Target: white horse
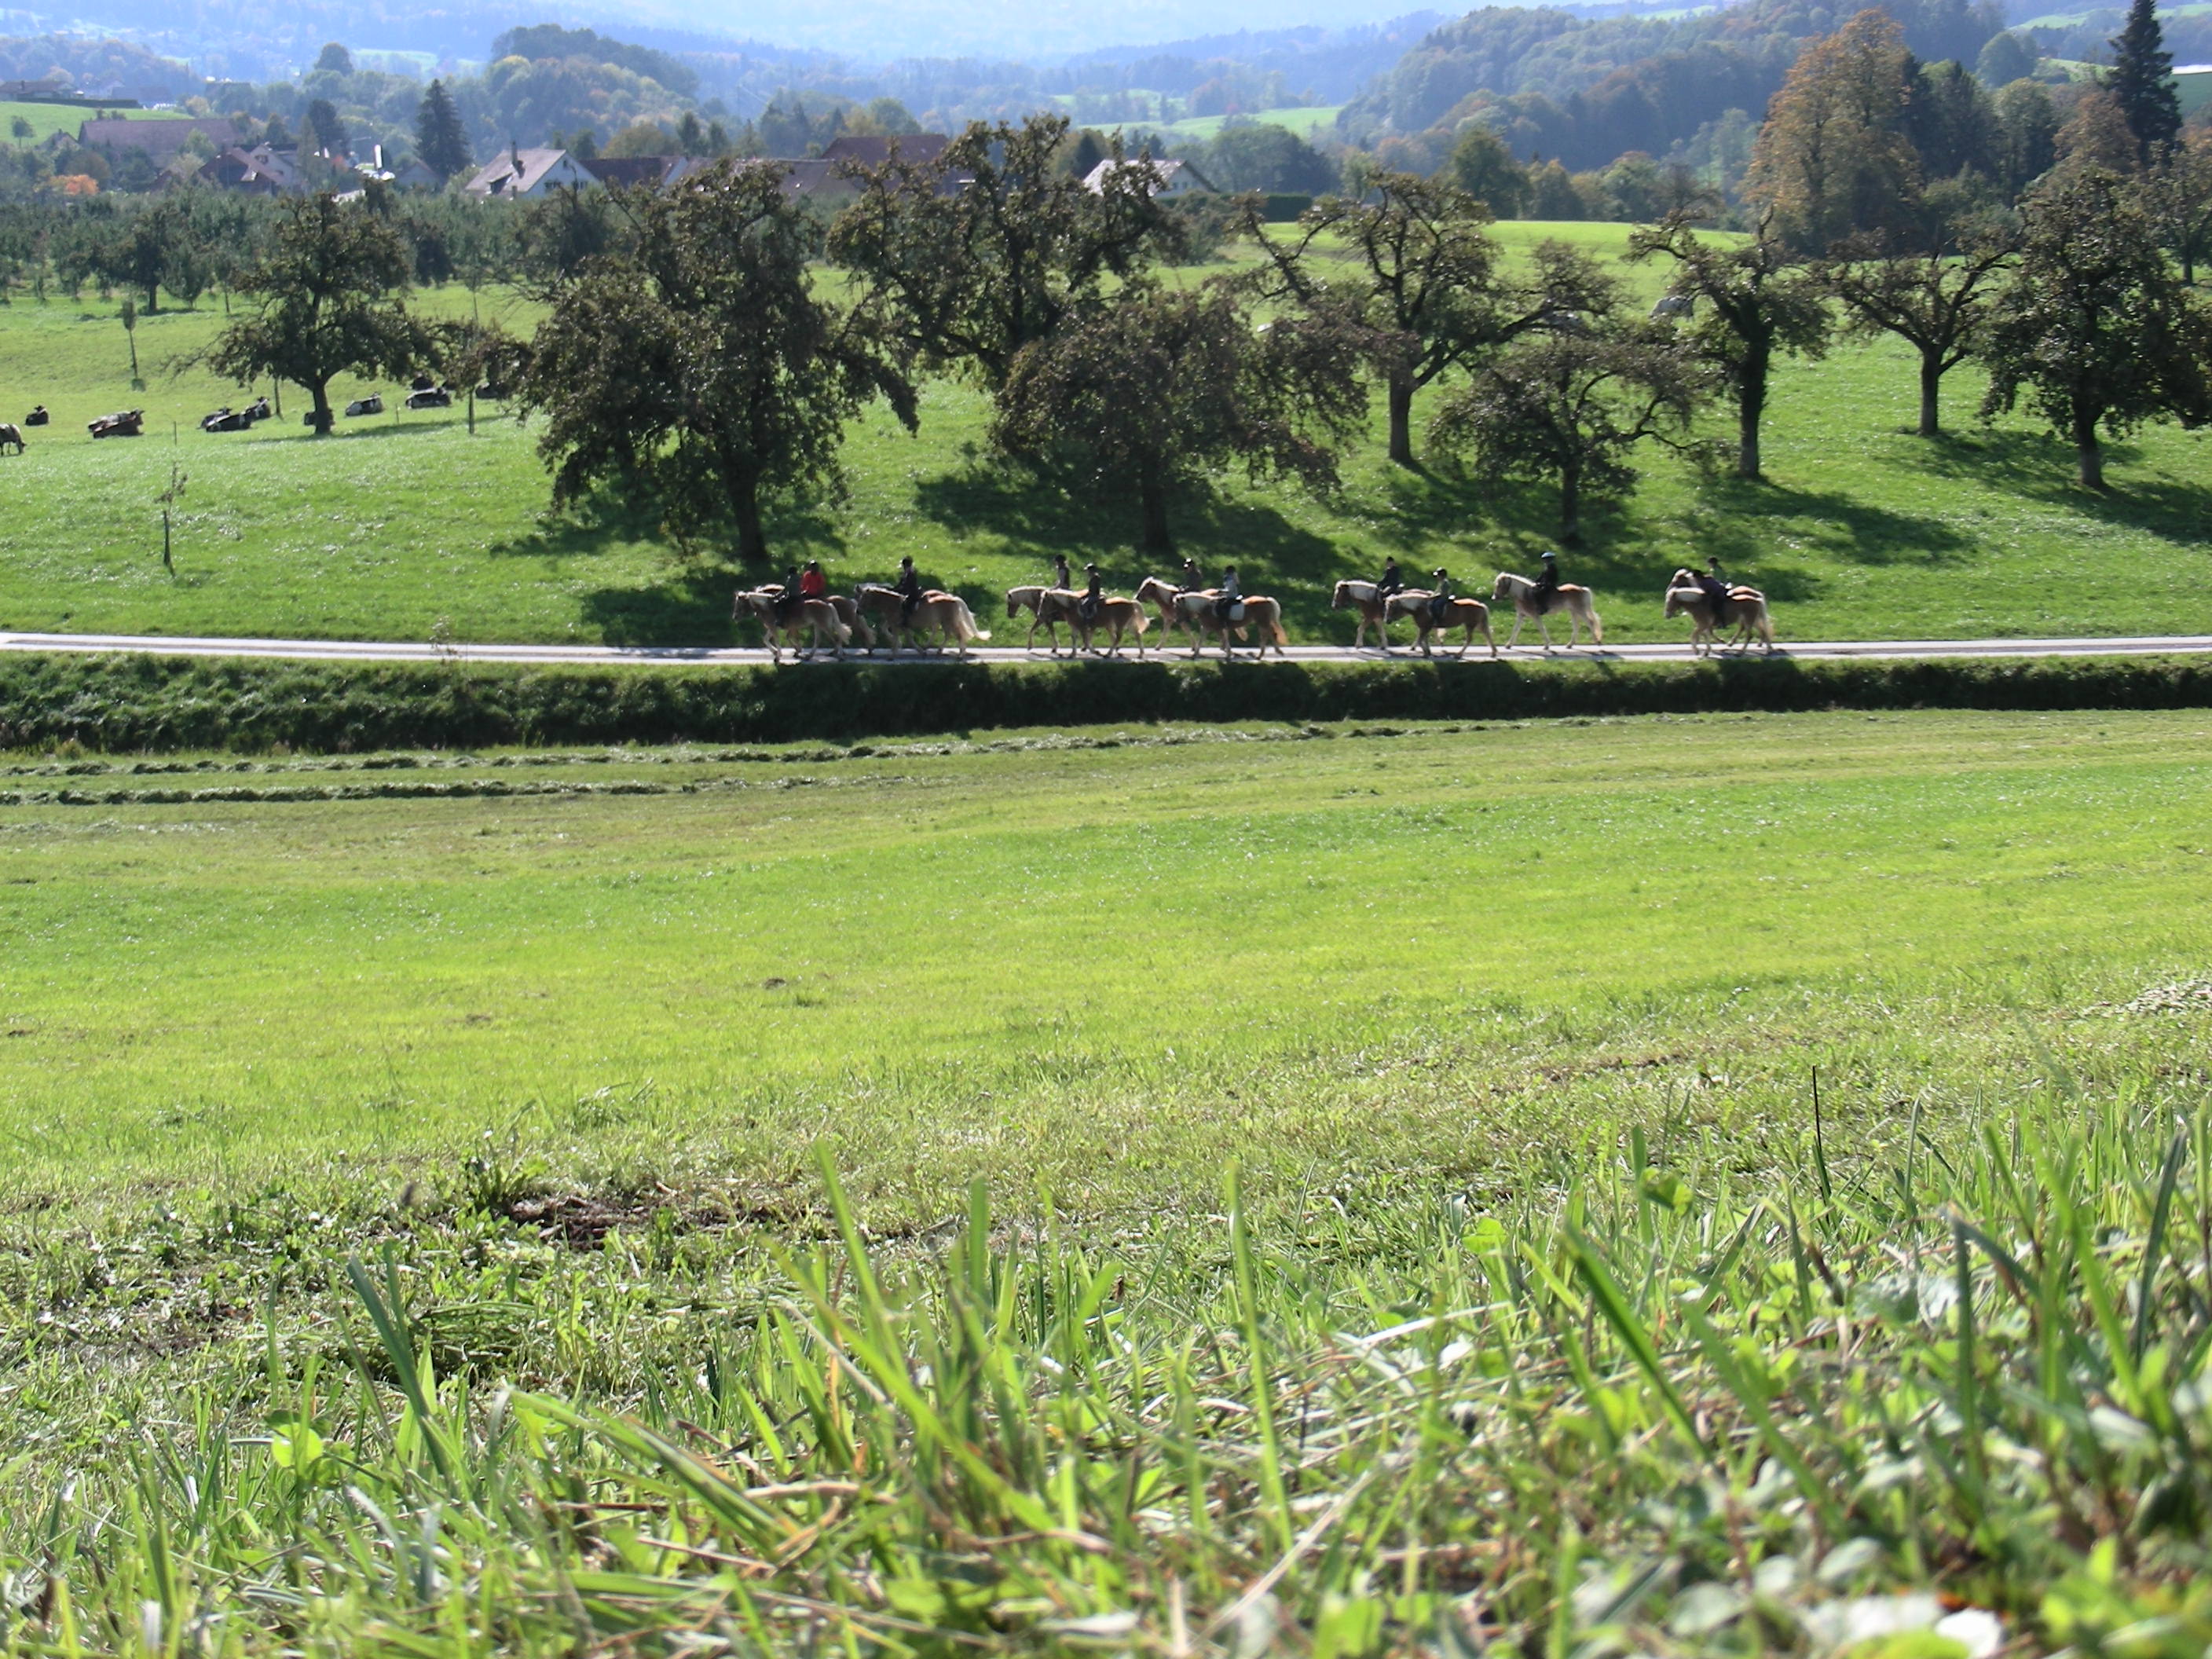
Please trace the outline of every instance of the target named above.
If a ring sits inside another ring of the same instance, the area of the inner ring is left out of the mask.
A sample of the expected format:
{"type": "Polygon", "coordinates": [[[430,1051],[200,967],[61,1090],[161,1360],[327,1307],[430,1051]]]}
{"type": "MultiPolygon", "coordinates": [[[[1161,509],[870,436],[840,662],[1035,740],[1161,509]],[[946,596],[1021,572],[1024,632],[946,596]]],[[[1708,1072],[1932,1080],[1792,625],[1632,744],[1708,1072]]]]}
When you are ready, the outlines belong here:
{"type": "Polygon", "coordinates": [[[1580,586],[1563,583],[1553,592],[1548,605],[1540,608],[1532,597],[1538,585],[1532,580],[1510,572],[1497,574],[1493,587],[1493,601],[1503,603],[1510,599],[1515,605],[1516,623],[1505,646],[1512,649],[1526,620],[1537,621],[1547,653],[1553,648],[1545,620],[1546,611],[1565,611],[1570,618],[1570,649],[1577,646],[1580,629],[1587,626],[1594,644],[1603,643],[1602,628],[1589,589],[1580,586]]]}
{"type": "Polygon", "coordinates": [[[1378,592],[1378,585],[1370,580],[1339,580],[1333,592],[1332,610],[1355,610],[1358,618],[1355,632],[1354,649],[1363,647],[1367,629],[1371,626],[1377,634],[1382,651],[1388,655],[1390,652],[1386,602],[1378,592]]]}
{"type": "Polygon", "coordinates": [[[1746,648],[1754,637],[1761,641],[1767,653],[1776,649],[1772,624],[1764,593],[1747,585],[1729,586],[1724,615],[1717,615],[1711,596],[1690,570],[1678,569],[1674,574],[1666,595],[1664,615],[1668,618],[1685,614],[1692,619],[1691,649],[1710,656],[1719,644],[1720,629],[1731,619],[1738,624],[1735,636],[1728,643],[1728,648],[1746,648]]]}

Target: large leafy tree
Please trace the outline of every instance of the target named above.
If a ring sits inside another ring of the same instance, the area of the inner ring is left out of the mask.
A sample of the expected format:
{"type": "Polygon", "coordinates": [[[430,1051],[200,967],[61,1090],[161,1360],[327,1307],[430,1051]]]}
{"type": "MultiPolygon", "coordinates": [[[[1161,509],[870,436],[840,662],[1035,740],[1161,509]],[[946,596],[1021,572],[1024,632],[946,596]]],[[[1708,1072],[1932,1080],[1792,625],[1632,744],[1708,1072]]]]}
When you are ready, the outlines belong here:
{"type": "Polygon", "coordinates": [[[2031,199],[2019,263],[1990,319],[1984,355],[1991,374],[1984,415],[2012,410],[2021,398],[2076,450],[2079,483],[2094,490],[2106,488],[2100,432],[2122,436],[2147,422],[2172,418],[2191,427],[2212,420],[2212,316],[2179,280],[2160,245],[2156,228],[2127,182],[2111,173],[2090,170],[2031,199]]]}
{"type": "Polygon", "coordinates": [[[1386,389],[1389,459],[1401,465],[1413,466],[1411,412],[1416,395],[1451,369],[1473,366],[1554,312],[1577,309],[1584,298],[1570,280],[1558,287],[1509,283],[1500,275],[1498,246],[1486,231],[1492,216],[1481,201],[1451,183],[1397,172],[1375,174],[1360,200],[1324,199],[1302,216],[1296,237],[1276,242],[1252,210],[1244,228],[1269,254],[1273,291],[1310,313],[1355,319],[1376,342],[1386,389]]]}
{"type": "Polygon", "coordinates": [[[723,162],[678,189],[633,200],[634,231],[620,248],[590,257],[554,293],[551,313],[536,334],[523,404],[547,418],[538,447],[553,471],[553,501],[565,506],[602,487],[649,511],[685,539],[729,527],[744,561],[767,556],[763,501],[774,494],[835,494],[842,484],[837,454],[847,421],[879,395],[909,428],[915,424],[914,392],[859,313],[829,304],[815,292],[809,264],[822,253],[822,230],[772,164],[723,162]]]}
{"type": "Polygon", "coordinates": [[[391,222],[362,202],[342,203],[325,194],[288,203],[266,252],[235,279],[236,289],[258,302],[252,313],[233,320],[209,351],[210,366],[243,384],[266,374],[306,388],[312,402],[308,422],[319,436],[334,424],[327,386],[339,374],[404,375],[421,359],[427,337],[404,307],[411,262],[408,247],[391,222]]]}
{"type": "Polygon", "coordinates": [[[2018,230],[2008,220],[1992,216],[1970,225],[1953,236],[1864,238],[1838,245],[1822,270],[1830,290],[1843,303],[1851,331],[1863,335],[1891,334],[1907,342],[1918,355],[1920,393],[1917,434],[1933,438],[1940,434],[1940,392],[1943,376],[1973,353],[1995,301],[2002,274],[2017,254],[2018,230]]]}
{"type": "Polygon", "coordinates": [[[2154,0],[2131,0],[2123,32],[2110,42],[2113,62],[2103,84],[2118,103],[2136,144],[2138,162],[2148,165],[2179,138],[2183,124],[2178,90],[2172,76],[2172,54],[2165,50],[2154,0]]]}
{"type": "Polygon", "coordinates": [[[1738,428],[1736,473],[1747,480],[1762,477],[1761,428],[1774,361],[1778,355],[1791,354],[1816,358],[1824,356],[1832,324],[1819,273],[1796,258],[1779,234],[1771,210],[1761,216],[1748,236],[1729,244],[1702,240],[1680,216],[1631,235],[1631,258],[1638,259],[1664,256],[1675,262],[1671,290],[1696,302],[1689,334],[1697,350],[1720,374],[1736,406],[1738,428]]]}
{"type": "MultiPolygon", "coordinates": [[[[1644,441],[1684,445],[1696,415],[1712,392],[1715,372],[1674,329],[1620,313],[1617,285],[1592,270],[1587,307],[1571,320],[1563,315],[1520,337],[1444,403],[1431,428],[1436,442],[1471,451],[1486,475],[1504,478],[1557,478],[1560,492],[1559,536],[1571,545],[1581,539],[1583,507],[1618,501],[1633,489],[1638,475],[1628,457],[1644,441]]],[[[1588,257],[1560,245],[1547,244],[1539,258],[1563,265],[1588,257]]]]}
{"type": "Polygon", "coordinates": [[[1192,291],[1133,284],[1048,338],[1035,341],[1018,356],[1000,400],[993,438],[1001,450],[1065,476],[1104,499],[1137,501],[1140,544],[1148,554],[1172,550],[1168,508],[1172,495],[1237,463],[1254,477],[1291,477],[1323,488],[1335,482],[1335,447],[1365,416],[1359,368],[1371,345],[1360,331],[1321,317],[1285,316],[1259,330],[1231,285],[1217,280],[1192,291]]]}
{"type": "Polygon", "coordinates": [[[853,275],[871,308],[907,353],[927,368],[968,371],[994,389],[1004,385],[1023,349],[1051,336],[1115,287],[1182,248],[1182,222],[1152,198],[1160,176],[1149,167],[1133,164],[1110,172],[1103,190],[1094,191],[1059,165],[1069,122],[1059,116],[1032,115],[1019,126],[975,123],[929,161],[894,158],[859,175],[860,192],[837,217],[829,237],[829,257],[853,275]]]}
{"type": "Polygon", "coordinates": [[[416,146],[419,158],[442,179],[449,179],[470,166],[471,151],[466,127],[441,79],[433,79],[420,102],[416,118],[416,146]]]}
{"type": "Polygon", "coordinates": [[[1746,193],[1772,209],[1779,233],[1799,246],[1818,252],[1850,234],[1898,228],[1905,222],[1919,187],[1919,161],[1906,131],[1906,116],[1917,76],[1900,26],[1883,11],[1868,9],[1850,19],[1841,30],[1807,45],[1772,103],[1753,152],[1746,193]]]}

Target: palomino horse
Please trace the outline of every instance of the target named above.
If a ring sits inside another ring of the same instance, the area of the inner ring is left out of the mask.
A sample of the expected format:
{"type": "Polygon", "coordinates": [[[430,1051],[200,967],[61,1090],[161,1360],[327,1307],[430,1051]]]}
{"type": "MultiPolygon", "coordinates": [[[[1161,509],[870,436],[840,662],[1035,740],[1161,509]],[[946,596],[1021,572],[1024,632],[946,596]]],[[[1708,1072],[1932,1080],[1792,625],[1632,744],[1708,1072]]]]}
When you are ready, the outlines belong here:
{"type": "Polygon", "coordinates": [[[14,423],[0,422],[0,453],[11,447],[19,454],[26,453],[26,444],[21,430],[14,423]]]}
{"type": "Polygon", "coordinates": [[[1279,603],[1269,596],[1245,595],[1242,600],[1243,617],[1237,621],[1224,621],[1216,610],[1217,590],[1178,590],[1158,577],[1146,577],[1137,589],[1136,599],[1159,608],[1176,625],[1188,629],[1194,636],[1193,656],[1200,655],[1206,635],[1218,639],[1224,656],[1233,656],[1233,641],[1243,637],[1245,628],[1252,629],[1257,636],[1257,652],[1261,657],[1271,644],[1279,655],[1286,655],[1287,637],[1281,625],[1279,603]]]}
{"type": "Polygon", "coordinates": [[[1385,600],[1379,595],[1377,584],[1364,580],[1340,580],[1334,586],[1332,601],[1332,610],[1356,610],[1358,619],[1355,632],[1354,649],[1363,647],[1366,630],[1371,626],[1377,634],[1382,651],[1388,655],[1391,648],[1388,631],[1389,617],[1385,600]]]}
{"type": "Polygon", "coordinates": [[[1074,611],[1083,595],[1074,590],[1057,586],[1024,586],[1006,591],[1007,617],[1011,621],[1027,610],[1032,619],[1024,648],[1033,649],[1035,635],[1041,625],[1048,631],[1049,653],[1058,654],[1058,626],[1064,621],[1071,625],[1071,650],[1075,649],[1074,636],[1081,631],[1074,611]]]}
{"type": "Polygon", "coordinates": [[[773,662],[781,662],[778,637],[796,653],[801,650],[800,635],[803,630],[811,635],[806,650],[818,650],[824,633],[830,636],[840,659],[852,633],[830,602],[818,599],[802,599],[793,613],[786,614],[780,610],[784,592],[780,586],[768,589],[738,591],[733,599],[732,620],[749,614],[759,623],[773,662]]]}
{"type": "Polygon", "coordinates": [[[1537,584],[1530,579],[1510,573],[1498,573],[1493,588],[1493,602],[1513,601],[1516,611],[1515,625],[1506,647],[1512,649],[1526,621],[1536,620],[1547,653],[1553,647],[1545,620],[1545,610],[1565,611],[1570,617],[1570,649],[1578,644],[1579,629],[1587,626],[1594,644],[1602,644],[1602,625],[1594,607],[1592,593],[1586,587],[1564,583],[1554,591],[1549,605],[1540,611],[1531,598],[1537,584]]]}
{"type": "Polygon", "coordinates": [[[1086,621],[1082,610],[1084,594],[1066,589],[1047,589],[1041,593],[1037,615],[1049,630],[1065,621],[1084,651],[1095,651],[1094,638],[1102,630],[1111,636],[1108,654],[1117,654],[1127,635],[1134,635],[1139,658],[1145,653],[1144,635],[1152,622],[1143,605],[1132,598],[1101,595],[1093,616],[1086,621]]]}
{"type": "Polygon", "coordinates": [[[1759,590],[1745,585],[1730,585],[1726,602],[1719,616],[1708,592],[1688,569],[1679,569],[1674,574],[1666,598],[1664,614],[1668,618],[1685,614],[1693,622],[1690,644],[1694,654],[1702,645],[1705,654],[1710,656],[1718,644],[1721,629],[1731,621],[1737,624],[1735,636],[1727,643],[1730,648],[1746,647],[1755,636],[1770,653],[1777,647],[1765,598],[1759,590]]]}
{"type": "Polygon", "coordinates": [[[877,630],[893,641],[894,654],[923,632],[935,635],[939,649],[946,643],[956,644],[963,658],[971,641],[990,640],[989,632],[979,629],[967,604],[957,595],[939,590],[926,590],[908,615],[903,596],[895,588],[878,584],[863,584],[854,596],[861,615],[872,622],[877,630]]]}
{"type": "Polygon", "coordinates": [[[1463,658],[1478,630],[1489,646],[1492,657],[1498,656],[1498,647],[1490,628],[1488,607],[1479,600],[1457,596],[1447,601],[1441,617],[1434,611],[1432,593],[1420,590],[1402,590],[1389,598],[1386,612],[1387,621],[1412,618],[1419,629],[1416,644],[1424,655],[1431,655],[1431,635],[1443,636],[1455,628],[1463,632],[1463,642],[1457,653],[1463,658]]]}

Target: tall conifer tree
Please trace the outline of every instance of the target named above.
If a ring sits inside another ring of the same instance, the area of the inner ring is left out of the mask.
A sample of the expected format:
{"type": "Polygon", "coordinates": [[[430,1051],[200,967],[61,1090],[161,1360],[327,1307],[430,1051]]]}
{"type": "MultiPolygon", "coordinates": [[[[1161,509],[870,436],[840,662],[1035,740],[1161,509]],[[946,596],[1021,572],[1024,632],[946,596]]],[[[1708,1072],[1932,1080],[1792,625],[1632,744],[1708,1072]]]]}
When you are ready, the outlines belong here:
{"type": "Polygon", "coordinates": [[[2132,0],[2123,32],[2112,41],[2113,65],[2105,84],[2118,103],[2138,146],[2139,160],[2147,165],[2179,139],[2183,124],[2177,88],[2172,76],[2172,55],[2165,50],[2154,0],[2132,0]]]}
{"type": "Polygon", "coordinates": [[[416,122],[417,154],[423,163],[444,179],[450,179],[469,166],[472,155],[465,127],[441,80],[432,80],[420,104],[416,122]]]}

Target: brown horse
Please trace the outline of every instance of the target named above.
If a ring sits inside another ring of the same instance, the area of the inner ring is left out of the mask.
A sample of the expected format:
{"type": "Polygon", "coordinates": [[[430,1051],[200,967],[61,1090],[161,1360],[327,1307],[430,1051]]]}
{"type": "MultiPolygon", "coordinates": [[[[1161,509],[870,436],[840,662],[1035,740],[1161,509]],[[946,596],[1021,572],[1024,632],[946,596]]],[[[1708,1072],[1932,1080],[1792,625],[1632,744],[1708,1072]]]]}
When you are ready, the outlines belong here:
{"type": "Polygon", "coordinates": [[[1093,617],[1086,622],[1082,611],[1083,595],[1070,589],[1048,589],[1041,592],[1037,615],[1048,629],[1065,621],[1084,651],[1094,651],[1094,636],[1101,631],[1109,634],[1112,641],[1107,654],[1117,654],[1127,635],[1134,634],[1139,658],[1146,651],[1143,636],[1152,619],[1137,599],[1123,597],[1101,596],[1093,617]]]}
{"type": "Polygon", "coordinates": [[[4,453],[10,446],[19,454],[25,453],[27,446],[21,428],[14,423],[0,422],[0,453],[4,453]]]}
{"type": "Polygon", "coordinates": [[[1664,615],[1668,618],[1686,614],[1693,623],[1690,643],[1694,654],[1701,647],[1707,656],[1719,645],[1720,630],[1730,622],[1736,623],[1736,634],[1728,643],[1729,648],[1747,647],[1754,637],[1761,641],[1767,653],[1776,649],[1773,629],[1764,593],[1747,585],[1730,585],[1722,614],[1717,615],[1711,596],[1689,570],[1677,569],[1666,595],[1664,615]]]}
{"type": "Polygon", "coordinates": [[[877,631],[894,641],[894,653],[925,632],[935,635],[939,649],[946,643],[956,644],[963,658],[971,641],[990,640],[989,632],[978,629],[968,605],[957,595],[939,590],[927,590],[908,613],[904,597],[896,589],[879,584],[863,584],[854,596],[862,616],[873,623],[877,631]]]}
{"type": "Polygon", "coordinates": [[[819,650],[824,633],[831,639],[840,659],[852,634],[832,605],[823,599],[802,599],[794,611],[787,615],[781,610],[783,591],[781,586],[756,590],[738,590],[733,597],[732,621],[750,614],[761,625],[765,643],[775,663],[782,661],[777,637],[794,652],[819,650]],[[803,648],[799,643],[802,630],[810,634],[810,643],[803,648]]]}
{"type": "Polygon", "coordinates": [[[1049,653],[1058,654],[1057,629],[1061,617],[1056,605],[1053,615],[1046,614],[1046,599],[1078,600],[1081,595],[1070,589],[1040,586],[1022,586],[1006,591],[1007,618],[1015,620],[1025,610],[1032,619],[1024,647],[1033,650],[1036,632],[1041,625],[1048,631],[1049,653]]]}
{"type": "Polygon", "coordinates": [[[1279,603],[1271,597],[1253,594],[1242,598],[1242,618],[1224,621],[1217,610],[1218,590],[1176,590],[1159,577],[1146,577],[1137,590],[1137,599],[1158,607],[1175,625],[1188,629],[1194,637],[1193,657],[1201,654],[1206,638],[1210,635],[1218,641],[1225,658],[1234,654],[1233,641],[1242,639],[1247,627],[1257,635],[1257,653],[1262,657],[1271,644],[1279,655],[1286,655],[1287,637],[1281,625],[1279,603]]]}
{"type": "Polygon", "coordinates": [[[1364,647],[1364,635],[1370,626],[1376,631],[1382,652],[1387,655],[1391,650],[1388,630],[1389,617],[1386,600],[1379,595],[1376,583],[1362,580],[1340,580],[1335,585],[1331,605],[1334,610],[1356,609],[1359,618],[1355,633],[1354,649],[1364,647]]]}
{"type": "Polygon", "coordinates": [[[1456,628],[1463,632],[1463,642],[1456,654],[1463,657],[1479,630],[1494,659],[1499,652],[1489,625],[1489,608],[1480,601],[1459,596],[1448,600],[1440,617],[1433,607],[1433,593],[1420,590],[1403,590],[1389,598],[1386,620],[1413,619],[1418,629],[1417,646],[1424,655],[1433,655],[1430,642],[1432,635],[1443,636],[1456,628]]]}

